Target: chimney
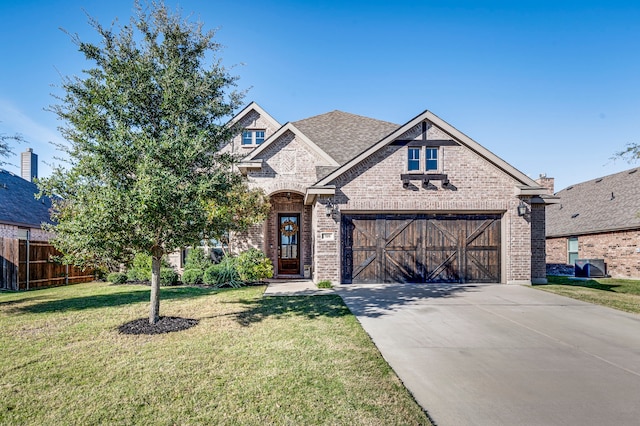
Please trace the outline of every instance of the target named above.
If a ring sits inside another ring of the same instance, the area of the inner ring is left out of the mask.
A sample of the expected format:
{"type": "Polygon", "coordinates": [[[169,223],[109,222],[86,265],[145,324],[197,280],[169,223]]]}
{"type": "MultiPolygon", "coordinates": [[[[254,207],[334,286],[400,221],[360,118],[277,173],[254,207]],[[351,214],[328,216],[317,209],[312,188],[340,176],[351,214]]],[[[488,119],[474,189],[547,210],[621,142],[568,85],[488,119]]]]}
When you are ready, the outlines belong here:
{"type": "Polygon", "coordinates": [[[25,152],[21,153],[21,177],[26,180],[32,182],[34,178],[38,178],[37,163],[37,155],[33,152],[32,148],[28,148],[25,152]]]}
{"type": "Polygon", "coordinates": [[[554,178],[550,178],[545,175],[544,173],[539,175],[539,178],[534,181],[539,184],[542,187],[546,189],[548,194],[553,195],[554,193],[554,178]]]}

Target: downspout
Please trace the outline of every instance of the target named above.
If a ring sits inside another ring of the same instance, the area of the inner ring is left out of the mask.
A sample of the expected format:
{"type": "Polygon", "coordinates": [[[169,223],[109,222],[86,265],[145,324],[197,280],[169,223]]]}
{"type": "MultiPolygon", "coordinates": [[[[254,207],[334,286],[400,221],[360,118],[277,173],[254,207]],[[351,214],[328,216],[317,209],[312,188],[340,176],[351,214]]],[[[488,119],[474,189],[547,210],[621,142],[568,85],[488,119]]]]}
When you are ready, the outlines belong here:
{"type": "MultiPolygon", "coordinates": [[[[29,290],[30,268],[30,243],[29,245],[30,237],[30,232],[31,231],[27,230],[26,249],[26,290],[29,290]]],[[[19,289],[19,280],[18,282],[18,291],[19,289]]]]}

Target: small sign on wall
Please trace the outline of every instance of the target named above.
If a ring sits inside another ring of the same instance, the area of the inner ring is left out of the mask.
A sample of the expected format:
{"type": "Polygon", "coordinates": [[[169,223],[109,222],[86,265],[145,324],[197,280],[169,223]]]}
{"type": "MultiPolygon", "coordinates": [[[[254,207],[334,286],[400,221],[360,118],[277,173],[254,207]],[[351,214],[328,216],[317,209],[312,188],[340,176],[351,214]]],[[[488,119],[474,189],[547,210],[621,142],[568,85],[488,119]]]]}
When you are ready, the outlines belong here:
{"type": "Polygon", "coordinates": [[[329,241],[335,240],[334,239],[334,233],[332,232],[321,232],[320,236],[320,240],[329,241]]]}

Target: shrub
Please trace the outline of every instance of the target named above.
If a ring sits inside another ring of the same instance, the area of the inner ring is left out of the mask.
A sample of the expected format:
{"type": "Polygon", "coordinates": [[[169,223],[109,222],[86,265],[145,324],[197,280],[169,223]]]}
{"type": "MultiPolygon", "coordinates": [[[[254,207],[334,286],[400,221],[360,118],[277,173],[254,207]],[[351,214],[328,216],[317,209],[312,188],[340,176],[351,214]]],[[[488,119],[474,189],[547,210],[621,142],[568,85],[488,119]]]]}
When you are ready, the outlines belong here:
{"type": "Polygon", "coordinates": [[[118,272],[114,272],[107,275],[107,281],[108,281],[114,284],[123,284],[127,282],[127,275],[123,273],[118,272]]]}
{"type": "MultiPolygon", "coordinates": [[[[134,258],[130,267],[126,273],[130,281],[145,281],[149,282],[151,280],[152,270],[152,258],[150,255],[143,253],[137,253],[134,258]]],[[[171,269],[171,266],[165,258],[163,257],[161,261],[161,269],[166,268],[171,269]]]]}
{"type": "Polygon", "coordinates": [[[135,281],[150,281],[151,279],[152,260],[151,256],[143,253],[137,253],[134,258],[132,264],[127,273],[129,275],[129,279],[135,281]]]}
{"type": "Polygon", "coordinates": [[[160,286],[170,286],[177,285],[179,281],[179,275],[174,269],[170,268],[163,267],[160,271],[160,286]]]}
{"type": "Polygon", "coordinates": [[[318,288],[332,288],[332,284],[331,281],[327,280],[325,280],[318,282],[317,285],[318,288]]]}
{"type": "Polygon", "coordinates": [[[192,285],[197,284],[203,284],[204,271],[201,269],[186,269],[182,276],[182,283],[192,285]]]}
{"type": "Polygon", "coordinates": [[[185,271],[192,269],[199,269],[203,271],[210,267],[212,263],[211,259],[207,257],[203,249],[201,248],[193,248],[188,251],[185,261],[185,265],[184,267],[185,271]]]}
{"type": "Polygon", "coordinates": [[[242,281],[247,282],[253,282],[272,277],[273,275],[273,266],[271,261],[262,251],[252,248],[240,254],[237,259],[237,271],[242,281]]]}
{"type": "Polygon", "coordinates": [[[217,287],[229,286],[237,289],[243,285],[237,270],[236,259],[230,256],[225,256],[219,264],[211,265],[204,273],[203,279],[206,284],[213,285],[217,287]]]}

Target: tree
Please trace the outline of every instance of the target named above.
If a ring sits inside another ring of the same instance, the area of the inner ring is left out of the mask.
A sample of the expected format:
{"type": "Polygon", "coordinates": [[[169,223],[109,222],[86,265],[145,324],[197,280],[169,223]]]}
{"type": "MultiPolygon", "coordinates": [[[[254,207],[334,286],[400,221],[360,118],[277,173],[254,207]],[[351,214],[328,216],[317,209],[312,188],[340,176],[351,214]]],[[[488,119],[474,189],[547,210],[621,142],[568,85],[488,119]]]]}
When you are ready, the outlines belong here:
{"type": "Polygon", "coordinates": [[[629,163],[636,161],[640,159],[640,144],[633,144],[631,143],[627,145],[625,150],[616,153],[615,156],[617,158],[622,158],[626,159],[629,163]]]}
{"type": "Polygon", "coordinates": [[[238,181],[230,190],[226,195],[226,197],[208,200],[207,205],[208,218],[210,223],[211,235],[219,241],[229,244],[229,235],[234,232],[244,232],[248,230],[251,225],[264,221],[268,216],[270,209],[270,205],[267,197],[261,188],[257,188],[249,189],[245,181],[238,181]]]}
{"type": "Polygon", "coordinates": [[[51,109],[65,124],[59,129],[69,144],[63,149],[69,160],[66,168],[58,165],[50,178],[41,180],[42,193],[61,197],[54,200],[53,217],[57,223],[50,228],[56,235],[52,243],[73,263],[86,266],[108,259],[114,260],[131,259],[134,253],[146,253],[152,257],[151,299],[149,321],[153,325],[159,320],[159,280],[161,260],[164,255],[207,237],[210,222],[204,207],[211,200],[225,199],[227,190],[238,183],[241,177],[232,171],[233,157],[218,152],[221,143],[228,141],[238,130],[225,125],[243,97],[235,89],[237,78],[229,74],[217,56],[220,47],[214,40],[215,31],[204,31],[202,25],[185,20],[161,3],[152,3],[143,7],[136,1],[135,12],[128,25],[106,28],[90,17],[88,21],[101,37],[98,44],[82,42],[76,34],[70,37],[93,67],[84,71],[82,77],[64,77],[62,84],[64,94],[51,109]]]}
{"type": "Polygon", "coordinates": [[[8,158],[13,152],[12,148],[9,143],[11,141],[17,142],[21,142],[24,140],[22,136],[18,135],[8,135],[4,133],[0,133],[0,167],[8,163],[1,158],[8,158]]]}

